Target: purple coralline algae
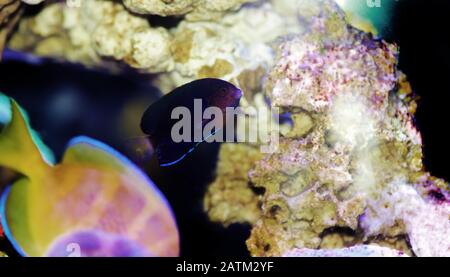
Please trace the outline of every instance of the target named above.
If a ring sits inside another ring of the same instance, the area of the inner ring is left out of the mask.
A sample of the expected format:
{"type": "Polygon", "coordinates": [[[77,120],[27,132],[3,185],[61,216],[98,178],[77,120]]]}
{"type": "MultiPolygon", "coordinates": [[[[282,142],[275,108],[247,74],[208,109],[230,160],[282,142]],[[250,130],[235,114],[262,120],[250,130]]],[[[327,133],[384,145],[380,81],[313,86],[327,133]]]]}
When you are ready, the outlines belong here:
{"type": "Polygon", "coordinates": [[[265,86],[265,94],[270,101],[270,105],[290,114],[293,123],[290,131],[281,132],[278,149],[275,153],[262,155],[261,159],[249,154],[255,152],[254,148],[242,146],[234,152],[229,151],[230,145],[223,145],[216,180],[210,187],[205,200],[205,207],[211,219],[228,225],[234,222],[247,222],[253,225],[247,246],[252,256],[412,256],[450,256],[450,205],[447,182],[430,176],[425,170],[422,161],[422,142],[420,134],[412,122],[417,107],[416,99],[406,78],[397,68],[399,51],[397,46],[376,38],[349,25],[343,13],[333,1],[308,1],[308,17],[303,20],[309,24],[306,33],[285,38],[278,42],[276,63],[268,74],[265,86]],[[232,159],[237,156],[242,157],[243,170],[250,168],[246,173],[232,170],[236,166],[232,159]],[[243,191],[254,193],[244,198],[239,197],[243,191]]]}

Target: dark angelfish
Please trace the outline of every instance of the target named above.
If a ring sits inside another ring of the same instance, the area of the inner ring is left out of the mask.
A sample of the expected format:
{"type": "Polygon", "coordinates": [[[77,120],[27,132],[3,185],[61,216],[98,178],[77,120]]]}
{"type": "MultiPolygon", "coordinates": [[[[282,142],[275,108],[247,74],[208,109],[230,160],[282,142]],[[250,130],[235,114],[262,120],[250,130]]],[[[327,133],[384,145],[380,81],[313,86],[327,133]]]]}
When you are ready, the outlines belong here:
{"type": "Polygon", "coordinates": [[[177,88],[150,106],[143,116],[141,123],[141,127],[143,131],[148,137],[156,153],[160,166],[169,166],[177,163],[182,160],[200,144],[212,136],[225,129],[224,127],[227,122],[226,109],[238,107],[242,94],[241,90],[230,83],[219,79],[201,79],[187,84],[177,88]],[[180,140],[174,139],[173,134],[174,127],[179,125],[181,119],[189,123],[190,130],[184,130],[187,139],[180,140]],[[212,108],[222,113],[223,117],[219,119],[214,116],[204,116],[204,111],[209,108],[212,108]],[[203,133],[205,127],[214,120],[219,121],[218,128],[212,128],[209,133],[203,133]],[[178,108],[178,111],[188,112],[190,116],[183,116],[174,112],[178,108]]]}

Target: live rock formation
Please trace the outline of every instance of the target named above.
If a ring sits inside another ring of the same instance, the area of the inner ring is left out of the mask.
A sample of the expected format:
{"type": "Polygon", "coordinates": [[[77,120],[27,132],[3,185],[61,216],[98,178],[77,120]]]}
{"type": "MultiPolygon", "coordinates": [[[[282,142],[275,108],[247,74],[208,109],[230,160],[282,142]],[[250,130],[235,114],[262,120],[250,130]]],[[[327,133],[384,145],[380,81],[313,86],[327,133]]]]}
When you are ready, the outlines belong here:
{"type": "Polygon", "coordinates": [[[34,53],[39,56],[52,57],[93,67],[100,67],[118,71],[124,68],[124,64],[145,73],[157,74],[155,84],[165,92],[195,79],[206,77],[214,77],[227,80],[246,88],[246,94],[250,95],[261,92],[261,79],[274,62],[274,54],[270,43],[282,35],[301,32],[302,28],[298,23],[294,14],[284,8],[279,7],[278,1],[252,1],[236,0],[232,1],[212,0],[140,1],[126,0],[123,6],[120,1],[98,0],[80,1],[78,6],[68,5],[64,2],[50,3],[35,16],[24,18],[9,45],[12,49],[34,53]],[[158,16],[178,15],[182,17],[169,19],[158,16]],[[171,20],[176,23],[166,23],[171,20]]]}
{"type": "Polygon", "coordinates": [[[210,185],[204,203],[205,208],[211,220],[222,223],[227,226],[233,223],[255,223],[260,216],[260,209],[258,204],[260,197],[254,193],[252,189],[249,185],[248,171],[253,167],[254,163],[263,157],[258,148],[242,144],[230,144],[222,145],[220,155],[220,157],[228,157],[219,161],[217,172],[218,176],[216,180],[210,185]]]}
{"type": "Polygon", "coordinates": [[[255,1],[257,0],[123,0],[123,2],[127,8],[134,12],[142,14],[151,14],[163,16],[180,16],[185,15],[190,20],[214,20],[224,14],[225,12],[238,9],[243,3],[255,1]]]}
{"type": "MultiPolygon", "coordinates": [[[[243,173],[238,174],[241,184],[235,192],[238,196],[243,189],[254,189],[253,205],[245,202],[248,207],[261,206],[259,218],[255,223],[253,217],[247,221],[254,226],[246,245],[253,256],[315,255],[352,253],[345,251],[312,252],[306,249],[340,249],[368,244],[392,248],[408,255],[427,256],[450,256],[450,201],[448,184],[429,175],[424,169],[422,162],[422,140],[413,123],[413,118],[417,105],[406,77],[397,70],[398,47],[348,25],[342,12],[332,1],[310,1],[309,31],[301,35],[285,38],[278,46],[277,62],[270,72],[265,87],[265,92],[272,106],[290,114],[293,124],[291,132],[281,135],[277,153],[267,154],[255,164],[252,157],[247,161],[254,164],[246,179],[243,173]]],[[[218,205],[243,206],[243,202],[237,202],[232,191],[223,189],[221,195],[214,195],[218,205]]],[[[225,165],[237,156],[246,157],[252,150],[241,147],[236,153],[222,152],[220,164],[225,165]]],[[[212,190],[218,183],[227,183],[234,179],[227,169],[219,166],[217,179],[211,186],[212,190]]],[[[212,195],[207,193],[205,203],[211,218],[217,221],[212,195]]],[[[243,219],[233,215],[221,219],[226,225],[243,219]]],[[[243,159],[240,164],[248,163],[243,159]]],[[[245,214],[251,211],[240,211],[245,214]]]]}
{"type": "Polygon", "coordinates": [[[337,249],[322,250],[308,249],[298,249],[285,253],[284,257],[408,257],[403,252],[384,247],[375,246],[371,245],[360,245],[347,248],[337,249]]]}
{"type": "Polygon", "coordinates": [[[0,61],[1,59],[1,55],[5,46],[7,39],[21,17],[22,13],[22,2],[26,4],[33,5],[39,4],[45,0],[0,0],[0,61]]]}
{"type": "Polygon", "coordinates": [[[0,60],[1,58],[1,52],[2,54],[7,39],[9,34],[16,24],[21,14],[21,0],[0,0],[0,60]]]}

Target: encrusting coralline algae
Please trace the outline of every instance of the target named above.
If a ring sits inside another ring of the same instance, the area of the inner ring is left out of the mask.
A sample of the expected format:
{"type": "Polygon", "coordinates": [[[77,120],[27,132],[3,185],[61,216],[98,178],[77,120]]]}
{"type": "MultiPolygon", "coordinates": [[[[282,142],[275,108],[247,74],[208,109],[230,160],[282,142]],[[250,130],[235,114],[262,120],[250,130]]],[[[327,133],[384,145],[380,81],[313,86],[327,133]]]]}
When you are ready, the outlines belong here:
{"type": "Polygon", "coordinates": [[[376,255],[398,256],[398,252],[376,249],[369,251],[359,246],[369,244],[391,248],[407,255],[428,256],[450,256],[450,201],[447,182],[432,177],[424,170],[422,162],[422,143],[420,135],[412,122],[416,107],[415,98],[405,76],[397,70],[398,46],[375,38],[348,25],[343,14],[332,1],[313,1],[309,29],[306,33],[284,39],[278,46],[277,62],[270,72],[265,87],[265,92],[272,105],[290,113],[293,121],[292,131],[280,137],[279,152],[268,154],[254,165],[246,177],[239,171],[240,184],[235,189],[237,196],[250,187],[262,189],[263,193],[255,194],[253,205],[247,202],[250,196],[244,200],[251,218],[237,217],[233,208],[243,204],[225,184],[234,179],[227,168],[220,167],[237,156],[244,157],[254,149],[241,147],[239,153],[227,151],[228,145],[223,146],[216,180],[206,195],[205,206],[212,220],[223,222],[227,225],[234,221],[251,223],[253,227],[247,246],[253,256],[338,256],[352,254],[365,256],[376,255]],[[260,207],[259,218],[255,221],[255,206],[260,207]],[[339,249],[331,251],[312,251],[315,249],[339,249]],[[222,214],[215,212],[220,205],[222,214]]]}

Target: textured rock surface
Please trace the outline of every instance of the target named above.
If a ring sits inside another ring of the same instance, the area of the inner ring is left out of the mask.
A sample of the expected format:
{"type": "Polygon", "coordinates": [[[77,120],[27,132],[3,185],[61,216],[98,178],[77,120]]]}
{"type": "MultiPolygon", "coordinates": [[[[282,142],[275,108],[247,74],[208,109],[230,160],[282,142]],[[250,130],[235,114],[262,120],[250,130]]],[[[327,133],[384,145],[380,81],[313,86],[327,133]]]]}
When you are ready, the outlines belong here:
{"type": "MultiPolygon", "coordinates": [[[[54,57],[91,66],[120,69],[125,64],[147,73],[158,73],[156,83],[164,93],[184,83],[203,77],[216,77],[231,81],[245,88],[246,94],[251,95],[262,91],[260,80],[274,63],[274,54],[270,43],[279,37],[291,33],[296,33],[302,30],[296,19],[295,15],[289,14],[283,9],[276,9],[270,1],[262,1],[244,6],[236,11],[232,10],[223,14],[209,13],[207,9],[228,10],[227,6],[238,8],[243,1],[194,1],[197,8],[214,17],[213,21],[192,21],[187,17],[183,17],[174,25],[164,25],[159,18],[152,18],[131,13],[119,2],[101,0],[83,1],[79,7],[68,6],[63,3],[51,3],[35,16],[22,20],[19,29],[12,38],[10,45],[13,49],[35,53],[41,56],[54,57]]],[[[148,7],[158,4],[173,8],[190,1],[124,1],[129,6],[138,7],[143,4],[148,7]]],[[[192,7],[187,10],[196,11],[192,7]]]]}
{"type": "Polygon", "coordinates": [[[113,61],[122,61],[133,67],[145,70],[152,73],[170,70],[173,66],[169,51],[170,41],[170,34],[165,28],[151,28],[149,22],[144,18],[133,15],[126,10],[121,4],[110,1],[96,0],[82,1],[79,7],[68,6],[64,3],[54,3],[47,6],[36,16],[22,20],[18,31],[12,38],[10,44],[12,48],[33,52],[38,55],[55,57],[92,66],[104,63],[104,66],[114,67],[113,61]]]}
{"type": "Polygon", "coordinates": [[[253,2],[257,0],[122,0],[127,8],[134,12],[142,14],[150,14],[164,16],[180,16],[185,15],[190,20],[214,20],[221,16],[225,12],[238,9],[243,4],[247,2],[253,2]]]}
{"type": "Polygon", "coordinates": [[[9,34],[16,24],[21,14],[21,0],[0,0],[0,60],[1,58],[1,52],[2,54],[7,39],[9,34]]]}
{"type": "Polygon", "coordinates": [[[146,73],[162,73],[157,76],[155,84],[165,92],[192,80],[203,77],[219,77],[232,82],[244,88],[249,102],[253,101],[250,96],[262,91],[260,81],[274,63],[274,54],[270,44],[280,36],[302,32],[304,28],[298,18],[298,13],[303,13],[303,18],[309,18],[308,0],[171,0],[124,0],[123,4],[119,1],[100,0],[80,1],[78,5],[68,5],[64,2],[50,3],[39,13],[35,16],[22,20],[19,30],[13,37],[10,46],[15,49],[34,53],[41,56],[54,57],[91,66],[97,66],[110,69],[121,69],[125,64],[146,73]],[[170,16],[164,19],[151,17],[151,15],[170,16]]]}
{"type": "Polygon", "coordinates": [[[220,156],[224,158],[219,161],[217,172],[219,177],[209,186],[204,202],[204,206],[211,220],[215,222],[220,222],[227,226],[233,223],[255,223],[260,216],[259,197],[252,190],[249,184],[248,172],[256,161],[261,159],[262,155],[258,148],[241,144],[224,144],[221,149],[220,156]]]}
{"type": "MultiPolygon", "coordinates": [[[[450,256],[448,183],[431,177],[423,171],[421,136],[412,123],[416,105],[415,98],[404,75],[397,71],[397,47],[350,27],[339,9],[330,1],[308,1],[307,18],[310,24],[309,32],[286,39],[279,44],[277,62],[270,72],[266,86],[266,94],[270,98],[272,105],[290,113],[293,123],[292,130],[281,137],[279,151],[265,156],[249,171],[250,184],[265,193],[258,195],[261,206],[261,216],[254,225],[247,245],[252,256],[280,256],[294,249],[327,249],[342,248],[371,243],[401,251],[409,255],[428,256],[450,256]]],[[[310,255],[340,254],[353,252],[318,252],[310,255]]],[[[227,196],[214,196],[218,199],[233,199],[232,192],[227,191],[227,196]]],[[[230,159],[230,155],[224,155],[220,159],[230,159]]],[[[218,173],[218,179],[222,178],[222,168],[218,173]]],[[[233,218],[224,218],[228,225],[233,218]]]]}
{"type": "Polygon", "coordinates": [[[7,39],[21,17],[22,13],[22,2],[27,4],[34,5],[39,4],[45,0],[0,0],[0,61],[1,59],[1,54],[5,46],[7,39]]]}
{"type": "Polygon", "coordinates": [[[207,77],[214,77],[229,80],[241,86],[246,86],[247,94],[261,92],[260,82],[256,82],[251,80],[261,80],[275,59],[270,43],[280,36],[293,32],[299,32],[301,29],[298,24],[291,25],[283,19],[283,15],[275,11],[270,3],[257,4],[243,8],[237,12],[228,14],[216,22],[194,22],[182,21],[173,32],[174,40],[171,48],[175,63],[175,70],[161,77],[161,83],[166,84],[167,90],[198,78],[207,77]]]}
{"type": "Polygon", "coordinates": [[[383,247],[371,245],[361,245],[347,248],[339,249],[325,250],[303,249],[296,249],[288,252],[283,255],[283,257],[408,257],[403,252],[383,247]]]}
{"type": "Polygon", "coordinates": [[[449,219],[450,211],[450,198],[446,191],[442,191],[434,185],[432,181],[423,176],[424,183],[416,185],[420,187],[409,186],[404,182],[395,182],[389,185],[376,200],[370,200],[369,207],[370,207],[361,219],[361,225],[365,232],[366,236],[380,235],[385,235],[389,236],[393,232],[407,232],[413,252],[419,256],[450,256],[450,223],[449,219]],[[419,191],[428,187],[427,194],[421,195],[419,191]],[[435,188],[430,189],[430,186],[435,188]]]}

